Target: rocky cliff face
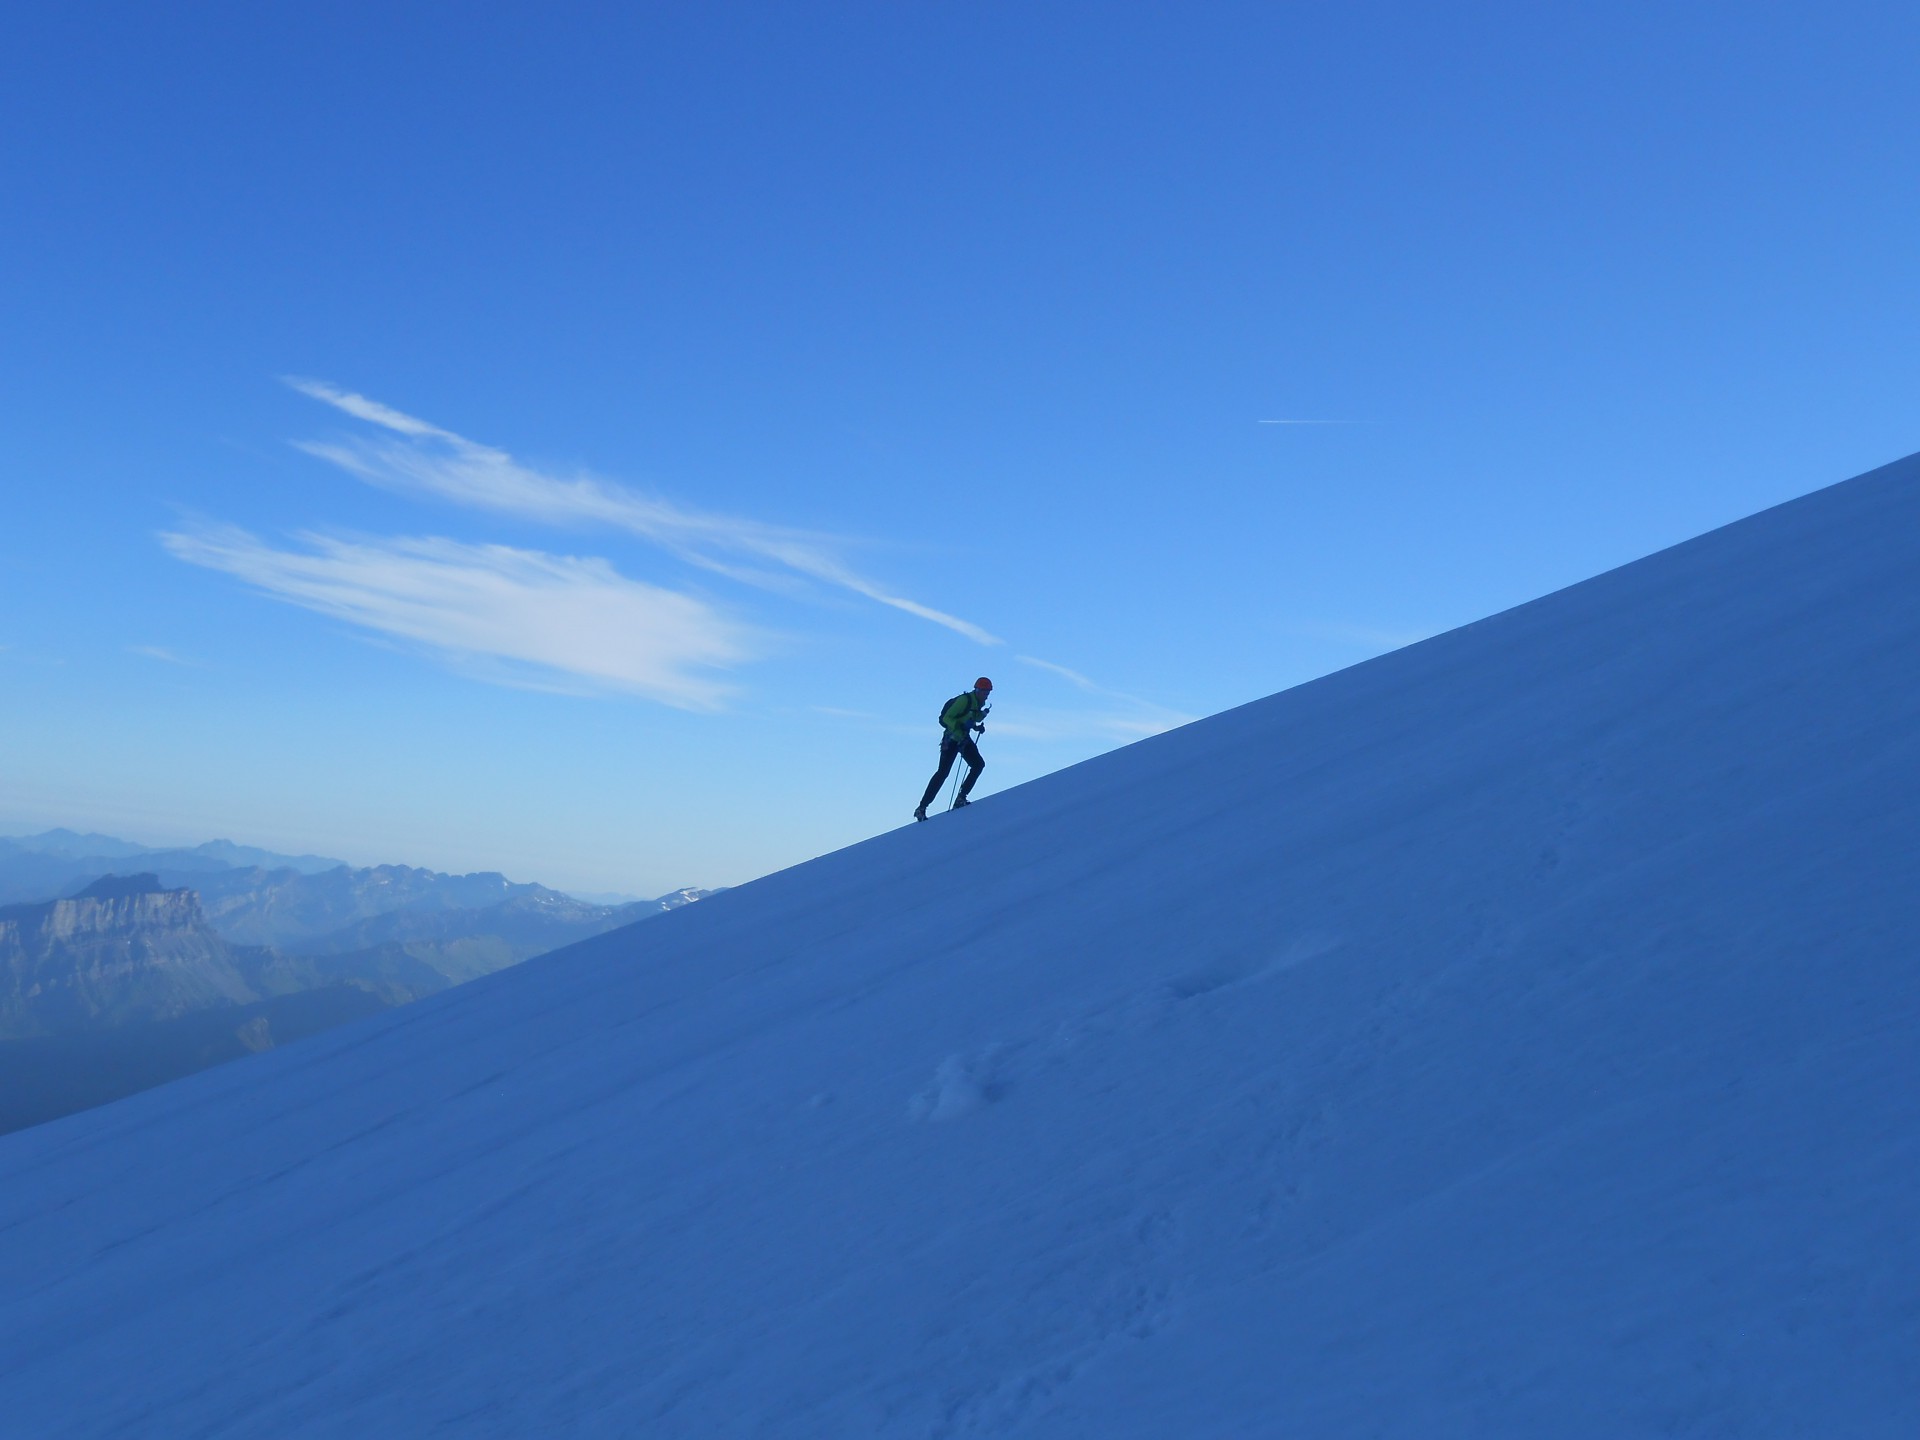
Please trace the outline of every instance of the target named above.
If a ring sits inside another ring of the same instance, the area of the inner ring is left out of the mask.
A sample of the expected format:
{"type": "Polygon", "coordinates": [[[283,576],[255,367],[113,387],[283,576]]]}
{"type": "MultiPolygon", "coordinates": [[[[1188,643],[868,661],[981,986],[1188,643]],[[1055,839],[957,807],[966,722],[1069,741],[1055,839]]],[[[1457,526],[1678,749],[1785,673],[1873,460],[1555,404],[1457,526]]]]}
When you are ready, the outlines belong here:
{"type": "Polygon", "coordinates": [[[70,899],[0,908],[0,1036],[51,1034],[94,1024],[170,1018],[206,1006],[257,999],[233,951],[208,924],[193,890],[163,888],[153,875],[105,878],[70,899]]]}
{"type": "Polygon", "coordinates": [[[588,903],[537,884],[516,884],[493,872],[456,876],[405,866],[381,866],[355,870],[341,868],[315,875],[255,869],[199,877],[175,876],[199,892],[210,924],[233,945],[269,946],[291,956],[360,958],[358,971],[323,966],[325,973],[401,982],[420,992],[424,978],[401,961],[420,962],[444,984],[458,983],[700,899],[711,892],[687,888],[653,900],[615,906],[588,903]]]}
{"type": "MultiPolygon", "coordinates": [[[[98,878],[70,898],[0,906],[0,1131],[40,1122],[428,994],[703,897],[695,889],[618,907],[590,904],[537,885],[514,884],[495,873],[454,876],[399,865],[306,873],[287,865],[277,869],[184,870],[98,878]]],[[[70,849],[119,844],[96,836],[75,836],[70,849]]],[[[0,899],[6,895],[7,841],[0,841],[0,899]]]]}

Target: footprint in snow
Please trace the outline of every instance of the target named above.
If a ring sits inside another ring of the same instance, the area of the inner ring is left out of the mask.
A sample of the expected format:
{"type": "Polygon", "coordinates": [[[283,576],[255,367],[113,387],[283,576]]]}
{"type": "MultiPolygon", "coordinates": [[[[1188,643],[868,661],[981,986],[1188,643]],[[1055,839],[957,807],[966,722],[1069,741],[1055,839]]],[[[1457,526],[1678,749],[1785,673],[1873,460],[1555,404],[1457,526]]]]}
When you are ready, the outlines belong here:
{"type": "Polygon", "coordinates": [[[1258,982],[1330,953],[1340,945],[1337,939],[1321,936],[1300,938],[1269,954],[1226,958],[1166,982],[1166,989],[1175,1000],[1188,1000],[1217,991],[1258,982]]]}
{"type": "Polygon", "coordinates": [[[955,1054],[942,1061],[927,1087],[914,1096],[909,1105],[909,1114],[916,1120],[938,1122],[955,1120],[996,1101],[1005,1089],[1000,1067],[1001,1047],[994,1046],[973,1057],[955,1054]]]}

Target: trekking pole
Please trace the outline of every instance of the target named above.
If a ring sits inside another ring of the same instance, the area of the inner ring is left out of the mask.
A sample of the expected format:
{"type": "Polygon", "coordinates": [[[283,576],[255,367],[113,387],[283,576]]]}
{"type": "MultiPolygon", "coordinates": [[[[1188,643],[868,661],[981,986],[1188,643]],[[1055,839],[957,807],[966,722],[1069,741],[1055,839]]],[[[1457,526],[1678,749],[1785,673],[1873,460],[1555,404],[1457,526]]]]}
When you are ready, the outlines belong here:
{"type": "Polygon", "coordinates": [[[947,810],[953,808],[953,802],[957,797],[961,771],[966,762],[963,755],[956,755],[949,789],[947,810]]]}

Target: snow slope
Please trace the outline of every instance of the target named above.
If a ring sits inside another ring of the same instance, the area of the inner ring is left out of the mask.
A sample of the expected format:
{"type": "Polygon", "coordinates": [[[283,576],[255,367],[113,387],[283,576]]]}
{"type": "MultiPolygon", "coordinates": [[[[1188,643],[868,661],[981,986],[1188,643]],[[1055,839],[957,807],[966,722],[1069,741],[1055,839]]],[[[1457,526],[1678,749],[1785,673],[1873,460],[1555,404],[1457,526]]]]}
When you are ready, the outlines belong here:
{"type": "Polygon", "coordinates": [[[1485,621],[365,1023],[0,1142],[0,1432],[8,1436],[1345,1437],[1903,1436],[1920,1435],[1920,885],[1920,456],[1485,621]]]}

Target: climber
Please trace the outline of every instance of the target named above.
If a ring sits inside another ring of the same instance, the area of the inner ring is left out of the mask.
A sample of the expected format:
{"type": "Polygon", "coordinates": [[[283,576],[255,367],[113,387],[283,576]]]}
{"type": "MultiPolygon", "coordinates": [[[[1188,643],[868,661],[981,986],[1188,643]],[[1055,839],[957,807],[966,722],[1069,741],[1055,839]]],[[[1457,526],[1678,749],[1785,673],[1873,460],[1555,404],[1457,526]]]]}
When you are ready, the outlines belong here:
{"type": "Polygon", "coordinates": [[[980,677],[971,689],[949,700],[940,711],[939,720],[943,733],[938,766],[913,816],[918,821],[927,820],[927,807],[935,798],[951,772],[956,756],[966,759],[968,770],[951,808],[962,808],[969,804],[969,796],[985,765],[973,737],[983,731],[988,707],[985,702],[993,687],[990,678],[980,677]]]}

